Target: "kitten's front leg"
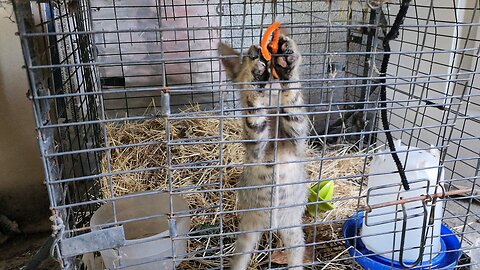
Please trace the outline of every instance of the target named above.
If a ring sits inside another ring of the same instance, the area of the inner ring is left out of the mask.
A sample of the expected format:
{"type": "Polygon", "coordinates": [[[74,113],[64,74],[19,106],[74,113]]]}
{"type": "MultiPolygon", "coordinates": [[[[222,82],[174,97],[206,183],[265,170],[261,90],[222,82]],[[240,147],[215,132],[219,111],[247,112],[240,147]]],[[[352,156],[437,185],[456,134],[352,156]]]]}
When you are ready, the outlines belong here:
{"type": "Polygon", "coordinates": [[[265,107],[267,106],[268,98],[264,90],[265,85],[256,83],[267,81],[269,76],[266,64],[260,55],[260,48],[254,45],[249,48],[248,55],[252,60],[251,70],[247,71],[252,73],[245,75],[253,77],[253,82],[256,84],[249,84],[242,89],[241,96],[242,106],[244,109],[244,125],[245,139],[252,141],[246,142],[247,162],[262,162],[265,156],[265,151],[268,143],[267,139],[269,138],[268,111],[265,107]]]}
{"type": "MultiPolygon", "coordinates": [[[[292,138],[305,137],[308,133],[308,123],[303,104],[303,96],[301,88],[301,83],[298,81],[300,77],[300,66],[302,58],[296,43],[290,38],[282,35],[279,41],[279,48],[278,55],[273,58],[275,70],[279,76],[281,87],[281,113],[288,115],[281,117],[280,121],[284,136],[292,138]]],[[[303,143],[304,139],[299,141],[303,143]]]]}

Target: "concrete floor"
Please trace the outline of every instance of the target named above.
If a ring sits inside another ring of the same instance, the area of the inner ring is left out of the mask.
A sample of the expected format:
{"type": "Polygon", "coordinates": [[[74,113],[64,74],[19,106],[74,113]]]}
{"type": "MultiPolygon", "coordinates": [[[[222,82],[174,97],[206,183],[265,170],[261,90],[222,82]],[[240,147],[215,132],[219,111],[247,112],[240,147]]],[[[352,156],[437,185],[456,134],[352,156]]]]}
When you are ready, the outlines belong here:
{"type": "Polygon", "coordinates": [[[444,223],[445,223],[457,232],[459,233],[459,238],[461,238],[461,234],[463,230],[464,238],[462,242],[462,247],[467,250],[471,248],[471,245],[480,239],[480,203],[474,200],[470,203],[471,202],[467,199],[463,200],[459,200],[451,201],[447,202],[446,210],[444,216],[444,223]],[[469,215],[468,216],[465,228],[464,229],[465,219],[465,215],[469,215]]]}
{"type": "MultiPolygon", "coordinates": [[[[37,234],[20,235],[11,238],[1,245],[0,246],[0,270],[17,270],[29,263],[32,258],[49,237],[49,233],[39,233],[37,234]]],[[[52,259],[48,259],[41,264],[37,269],[40,270],[59,270],[60,268],[57,262],[52,259]]]]}

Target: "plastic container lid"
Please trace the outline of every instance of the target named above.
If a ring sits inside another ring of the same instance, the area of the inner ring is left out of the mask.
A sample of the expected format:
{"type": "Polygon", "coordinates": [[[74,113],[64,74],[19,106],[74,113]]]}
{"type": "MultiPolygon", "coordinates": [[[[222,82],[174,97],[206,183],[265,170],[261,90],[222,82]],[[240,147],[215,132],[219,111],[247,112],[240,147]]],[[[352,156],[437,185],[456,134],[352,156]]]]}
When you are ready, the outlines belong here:
{"type": "Polygon", "coordinates": [[[321,202],[326,201],[333,199],[334,187],[334,181],[330,180],[328,181],[323,181],[312,186],[309,189],[308,202],[320,202],[316,204],[310,204],[307,208],[310,215],[315,216],[317,207],[318,207],[318,211],[325,211],[332,210],[334,207],[332,203],[328,202],[321,202]],[[318,196],[317,200],[317,190],[319,189],[318,196]]]}

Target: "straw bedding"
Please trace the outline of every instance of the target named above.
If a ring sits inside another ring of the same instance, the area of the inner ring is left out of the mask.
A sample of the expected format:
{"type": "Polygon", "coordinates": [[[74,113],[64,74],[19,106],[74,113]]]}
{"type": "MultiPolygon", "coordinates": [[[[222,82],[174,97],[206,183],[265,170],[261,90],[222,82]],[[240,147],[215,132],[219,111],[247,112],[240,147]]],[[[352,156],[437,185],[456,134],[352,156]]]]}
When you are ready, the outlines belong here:
{"type": "MultiPolygon", "coordinates": [[[[101,189],[104,198],[138,192],[149,190],[168,190],[170,178],[173,190],[184,192],[183,196],[188,202],[192,212],[190,237],[196,237],[188,241],[188,261],[181,262],[180,269],[205,269],[219,266],[222,262],[215,256],[222,253],[218,248],[222,246],[224,254],[232,253],[235,235],[220,237],[211,235],[220,233],[220,226],[223,233],[234,232],[237,224],[237,215],[233,213],[218,214],[220,210],[229,211],[236,209],[236,197],[233,191],[218,191],[220,184],[226,189],[234,187],[241,175],[244,150],[241,143],[217,143],[220,139],[220,120],[211,114],[211,118],[171,120],[169,124],[171,147],[166,147],[166,120],[161,118],[151,120],[120,123],[108,123],[106,128],[109,146],[150,143],[146,145],[112,149],[109,155],[103,157],[102,166],[104,172],[122,172],[137,170],[134,172],[118,174],[102,180],[101,189]],[[171,173],[168,177],[166,167],[169,158],[171,162],[171,173]],[[177,143],[182,140],[196,143],[190,144],[177,143]],[[143,168],[157,168],[154,170],[140,170],[143,168]],[[191,168],[185,168],[184,164],[189,164],[191,168]],[[214,165],[228,165],[220,168],[214,165]]],[[[316,242],[314,256],[312,248],[308,248],[306,262],[314,260],[318,262],[341,258],[349,258],[341,239],[341,227],[345,218],[354,213],[357,206],[361,179],[348,178],[336,181],[334,197],[334,210],[319,213],[316,219],[305,213],[305,224],[317,223],[305,228],[307,242],[316,242]],[[337,220],[341,222],[331,222],[337,220]]],[[[365,157],[353,157],[318,161],[311,161],[306,164],[309,180],[326,179],[361,174],[365,165],[365,157]]],[[[351,156],[355,151],[350,145],[337,145],[323,150],[310,143],[307,152],[308,158],[351,156]]],[[[237,118],[225,118],[223,122],[223,141],[241,140],[242,136],[241,120],[237,118]]],[[[268,252],[264,252],[254,255],[252,269],[268,267],[268,252]]],[[[351,260],[346,260],[342,263],[318,265],[317,269],[349,269],[352,264],[351,260]]],[[[272,253],[272,263],[282,264],[286,258],[284,252],[276,251],[272,253]]],[[[265,235],[258,249],[269,247],[265,235]]],[[[198,112],[198,106],[191,106],[187,111],[198,112]]],[[[229,262],[228,258],[223,259],[224,266],[229,262]]],[[[277,247],[279,241],[275,241],[272,247],[277,247]]]]}

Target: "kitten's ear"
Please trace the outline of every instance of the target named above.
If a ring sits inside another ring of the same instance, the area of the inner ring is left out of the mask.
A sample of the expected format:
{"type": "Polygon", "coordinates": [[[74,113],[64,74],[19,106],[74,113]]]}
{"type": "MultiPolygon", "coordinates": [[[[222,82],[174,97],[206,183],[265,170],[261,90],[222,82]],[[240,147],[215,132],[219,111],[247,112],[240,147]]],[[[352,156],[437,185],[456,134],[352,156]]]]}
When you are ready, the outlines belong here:
{"type": "Polygon", "coordinates": [[[223,65],[224,65],[226,70],[227,74],[228,77],[233,80],[238,72],[240,67],[241,62],[240,59],[240,53],[235,50],[228,45],[222,42],[220,42],[218,47],[219,55],[223,57],[221,60],[223,65]]]}

